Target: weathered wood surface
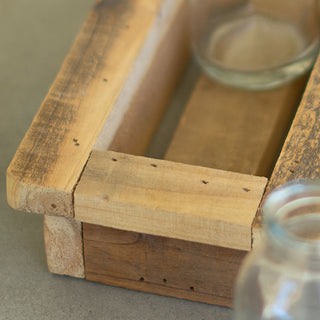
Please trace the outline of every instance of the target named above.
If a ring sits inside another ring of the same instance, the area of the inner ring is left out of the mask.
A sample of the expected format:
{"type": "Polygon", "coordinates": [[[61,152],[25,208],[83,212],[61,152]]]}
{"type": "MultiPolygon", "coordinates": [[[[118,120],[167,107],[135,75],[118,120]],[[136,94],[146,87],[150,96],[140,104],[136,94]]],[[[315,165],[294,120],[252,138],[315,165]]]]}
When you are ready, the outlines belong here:
{"type": "MultiPolygon", "coordinates": [[[[236,276],[245,254],[243,251],[212,246],[193,242],[174,239],[118,230],[84,223],[84,248],[86,263],[86,278],[90,280],[123,287],[214,304],[232,306],[234,285],[236,276]],[[183,258],[176,242],[183,244],[183,258]],[[173,249],[172,254],[168,254],[168,248],[176,248],[179,254],[173,249]],[[183,259],[183,266],[179,263],[180,259],[183,259]],[[196,252],[202,252],[198,256],[196,252]],[[136,255],[137,251],[142,254],[136,255]],[[135,239],[140,239],[137,243],[135,239]],[[145,281],[140,281],[141,277],[145,281]]],[[[281,141],[289,123],[289,119],[281,119],[281,111],[285,116],[286,110],[292,115],[299,99],[299,90],[302,90],[303,84],[296,83],[284,94],[285,88],[279,89],[282,93],[274,94],[282,97],[286,106],[278,110],[274,104],[277,99],[270,101],[271,110],[275,111],[275,116],[283,127],[279,130],[275,130],[274,134],[279,143],[274,150],[280,147],[281,141]],[[278,133],[282,137],[277,137],[278,133]]],[[[208,157],[208,153],[198,153],[194,155],[189,147],[181,151],[189,155],[184,161],[202,165],[204,161],[212,167],[212,158],[208,157]]],[[[271,113],[267,113],[261,121],[265,124],[264,130],[268,130],[268,124],[277,125],[271,113]]],[[[256,128],[256,123],[248,122],[240,127],[246,131],[246,125],[256,128]]],[[[260,111],[267,112],[269,106],[262,100],[264,108],[257,106],[260,111]]],[[[262,168],[264,173],[269,172],[271,160],[262,168]]],[[[175,151],[171,148],[165,158],[170,160],[170,153],[175,151]]],[[[201,93],[210,96],[211,92],[199,90],[201,93]]],[[[239,108],[233,112],[233,118],[235,118],[239,108]]],[[[123,146],[121,152],[127,152],[125,144],[123,146]]],[[[194,103],[196,107],[201,108],[201,104],[194,103]]],[[[252,105],[247,111],[255,110],[252,105]]],[[[254,101],[247,98],[250,104],[254,101]]],[[[235,161],[235,165],[239,168],[239,164],[235,161]]],[[[238,161],[243,161],[240,156],[238,161]]],[[[215,86],[213,83],[207,86],[215,86]]],[[[205,113],[199,116],[205,117],[205,113]]],[[[255,168],[260,167],[256,163],[255,168]]],[[[209,97],[207,103],[211,102],[209,97]]],[[[193,95],[192,101],[196,98],[193,95]]],[[[197,130],[201,130],[198,125],[197,130]]]]}
{"type": "Polygon", "coordinates": [[[281,153],[276,163],[268,187],[268,192],[284,183],[288,182],[292,180],[301,178],[316,179],[320,179],[320,91],[320,58],[311,76],[299,108],[293,122],[285,142],[281,153]]]}
{"type": "Polygon", "coordinates": [[[172,15],[167,23],[167,30],[161,42],[159,43],[157,51],[142,81],[139,89],[135,94],[116,134],[109,147],[106,143],[111,139],[105,139],[102,134],[100,138],[104,142],[99,145],[95,145],[94,149],[120,151],[125,150],[125,153],[139,155],[144,155],[155,132],[171,97],[172,97],[179,82],[182,72],[185,68],[190,58],[187,18],[188,18],[186,2],[179,0],[177,3],[177,9],[172,15]]]}
{"type": "Polygon", "coordinates": [[[75,218],[80,221],[131,231],[140,232],[237,249],[244,250],[251,250],[251,226],[265,189],[267,179],[248,175],[160,160],[146,158],[108,151],[94,151],[89,160],[78,185],[74,196],[75,218]]]}
{"type": "Polygon", "coordinates": [[[71,276],[80,278],[84,278],[85,274],[83,254],[82,223],[70,218],[44,215],[44,237],[48,268],[52,273],[71,276]]]}
{"type": "Polygon", "coordinates": [[[166,155],[166,159],[197,165],[249,174],[268,176],[283,142],[291,121],[296,110],[305,84],[305,78],[300,79],[284,87],[269,91],[253,92],[230,88],[209,80],[206,76],[201,76],[197,83],[192,96],[188,104],[166,155]]]}
{"type": "MultiPolygon", "coordinates": [[[[266,191],[266,195],[270,193],[274,188],[293,180],[302,178],[316,180],[320,179],[320,89],[320,78],[319,74],[320,66],[320,57],[315,65],[303,97],[284,144],[280,155],[277,161],[272,174],[266,191]]],[[[261,224],[261,216],[259,211],[253,226],[253,232],[254,240],[260,238],[261,224]]]]}
{"type": "Polygon", "coordinates": [[[233,289],[239,266],[246,252],[185,241],[119,230],[84,223],[84,249],[86,265],[86,279],[89,280],[132,289],[213,304],[217,304],[232,307],[233,289]]]}
{"type": "Polygon", "coordinates": [[[73,191],[92,149],[109,114],[114,117],[112,133],[114,135],[125,111],[118,112],[111,109],[115,106],[129,106],[130,100],[133,96],[149,65],[156,51],[160,38],[167,29],[166,20],[171,13],[170,9],[174,9],[180,2],[165,0],[131,0],[119,1],[103,0],[98,2],[89,15],[48,94],[16,153],[7,173],[7,191],[9,204],[16,209],[53,215],[73,216],[73,191]],[[147,37],[152,33],[159,37],[147,37]],[[114,114],[120,115],[119,119],[115,118],[114,114]]]}

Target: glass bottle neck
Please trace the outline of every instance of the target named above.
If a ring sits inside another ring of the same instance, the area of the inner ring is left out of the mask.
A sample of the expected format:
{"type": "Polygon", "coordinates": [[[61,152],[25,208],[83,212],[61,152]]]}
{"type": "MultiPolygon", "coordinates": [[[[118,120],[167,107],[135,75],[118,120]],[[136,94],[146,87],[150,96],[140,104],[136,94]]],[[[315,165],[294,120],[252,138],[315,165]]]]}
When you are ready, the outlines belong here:
{"type": "Polygon", "coordinates": [[[263,207],[263,214],[266,239],[265,248],[269,257],[276,260],[309,270],[320,271],[320,183],[300,181],[298,182],[293,182],[272,192],[266,201],[263,207]]]}

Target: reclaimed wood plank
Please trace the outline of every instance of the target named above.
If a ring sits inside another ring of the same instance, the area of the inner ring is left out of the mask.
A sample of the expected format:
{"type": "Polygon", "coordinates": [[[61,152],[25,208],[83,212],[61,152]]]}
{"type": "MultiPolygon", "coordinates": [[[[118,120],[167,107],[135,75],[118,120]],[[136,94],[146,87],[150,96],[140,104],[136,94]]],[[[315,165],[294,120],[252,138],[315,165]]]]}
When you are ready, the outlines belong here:
{"type": "Polygon", "coordinates": [[[120,230],[84,223],[84,248],[86,263],[86,280],[94,281],[141,291],[148,292],[212,304],[217,304],[230,307],[232,306],[233,289],[239,265],[247,252],[186,241],[120,230]]]}
{"type": "MultiPolygon", "coordinates": [[[[276,163],[266,190],[265,197],[275,188],[290,181],[302,178],[316,180],[320,179],[320,110],[319,106],[320,102],[320,79],[319,75],[320,65],[320,56],[314,67],[300,105],[293,121],[279,157],[276,163]]],[[[260,237],[262,222],[261,212],[258,212],[253,227],[253,241],[258,242],[260,237]]]]}
{"type": "Polygon", "coordinates": [[[9,204],[16,209],[30,212],[73,217],[73,190],[88,159],[90,153],[107,119],[113,118],[109,139],[112,139],[132,98],[138,87],[157,49],[157,45],[168,27],[166,23],[174,10],[179,8],[181,1],[157,0],[153,1],[143,0],[131,0],[119,1],[103,0],[98,2],[90,13],[60,71],[32,124],[20,145],[7,171],[7,194],[9,204]]]}
{"type": "Polygon", "coordinates": [[[75,220],[126,230],[181,239],[242,250],[251,250],[251,226],[264,191],[268,179],[253,176],[166,161],[134,156],[110,151],[94,151],[91,156],[81,178],[74,196],[75,220]]]}
{"type": "Polygon", "coordinates": [[[198,81],[167,152],[166,159],[191,164],[255,175],[269,176],[276,158],[298,105],[306,81],[304,77],[284,87],[268,91],[253,92],[230,88],[212,81],[205,76],[201,76],[198,81]]]}
{"type": "MultiPolygon", "coordinates": [[[[99,138],[105,142],[100,145],[95,144],[94,149],[99,150],[110,150],[128,153],[128,154],[143,155],[146,151],[155,132],[156,131],[171,98],[180,80],[181,75],[185,68],[190,58],[189,37],[187,22],[188,15],[186,1],[177,1],[179,9],[174,12],[167,23],[167,30],[162,40],[159,44],[158,49],[141,83],[140,87],[135,94],[116,134],[110,145],[106,144],[111,139],[99,138]]],[[[107,127],[103,135],[107,135],[107,127]]]]}

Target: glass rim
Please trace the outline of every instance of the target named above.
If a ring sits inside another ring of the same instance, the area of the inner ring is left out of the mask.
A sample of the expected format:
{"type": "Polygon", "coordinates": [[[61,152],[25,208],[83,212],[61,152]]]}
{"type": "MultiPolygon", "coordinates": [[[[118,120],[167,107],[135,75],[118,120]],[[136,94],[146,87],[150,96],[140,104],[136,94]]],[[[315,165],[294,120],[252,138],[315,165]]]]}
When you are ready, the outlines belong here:
{"type": "MultiPolygon", "coordinates": [[[[284,63],[267,68],[263,68],[254,70],[243,69],[231,67],[223,63],[222,63],[215,59],[208,59],[205,55],[201,54],[205,59],[208,64],[213,66],[214,68],[218,68],[226,72],[242,74],[251,75],[257,75],[262,74],[273,73],[276,71],[287,68],[291,66],[296,63],[298,63],[302,60],[309,58],[311,55],[315,54],[316,59],[316,55],[314,51],[318,52],[320,47],[320,41],[318,37],[315,37],[309,46],[308,46],[296,56],[294,58],[290,59],[284,63]]],[[[198,50],[195,46],[193,51],[197,52],[198,50]]]]}
{"type": "Polygon", "coordinates": [[[296,235],[288,230],[280,223],[282,215],[290,212],[290,208],[295,209],[299,205],[299,201],[303,200],[307,203],[312,204],[316,204],[320,206],[320,180],[318,181],[303,179],[294,180],[272,191],[267,197],[262,206],[262,215],[263,223],[265,226],[265,232],[274,239],[283,244],[289,246],[288,248],[294,247],[296,249],[300,249],[305,250],[310,249],[320,251],[320,239],[308,239],[296,235]]]}

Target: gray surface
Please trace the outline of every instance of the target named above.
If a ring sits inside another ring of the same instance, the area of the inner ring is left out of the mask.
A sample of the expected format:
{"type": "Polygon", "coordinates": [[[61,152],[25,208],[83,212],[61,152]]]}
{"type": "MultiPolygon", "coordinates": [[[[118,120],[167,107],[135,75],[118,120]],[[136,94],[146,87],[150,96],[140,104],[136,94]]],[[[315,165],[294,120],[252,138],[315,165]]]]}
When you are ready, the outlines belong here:
{"type": "Polygon", "coordinates": [[[0,176],[1,197],[0,202],[1,213],[0,234],[0,319],[128,319],[221,319],[231,319],[231,311],[227,309],[149,294],[141,293],[51,274],[47,271],[45,259],[41,216],[16,212],[7,206],[5,194],[5,171],[13,155],[55,76],[80,26],[93,2],[86,0],[27,0],[0,0],[0,37],[1,41],[0,62],[1,69],[0,78],[0,103],[1,109],[0,130],[1,134],[0,145],[1,149],[0,176]]]}

